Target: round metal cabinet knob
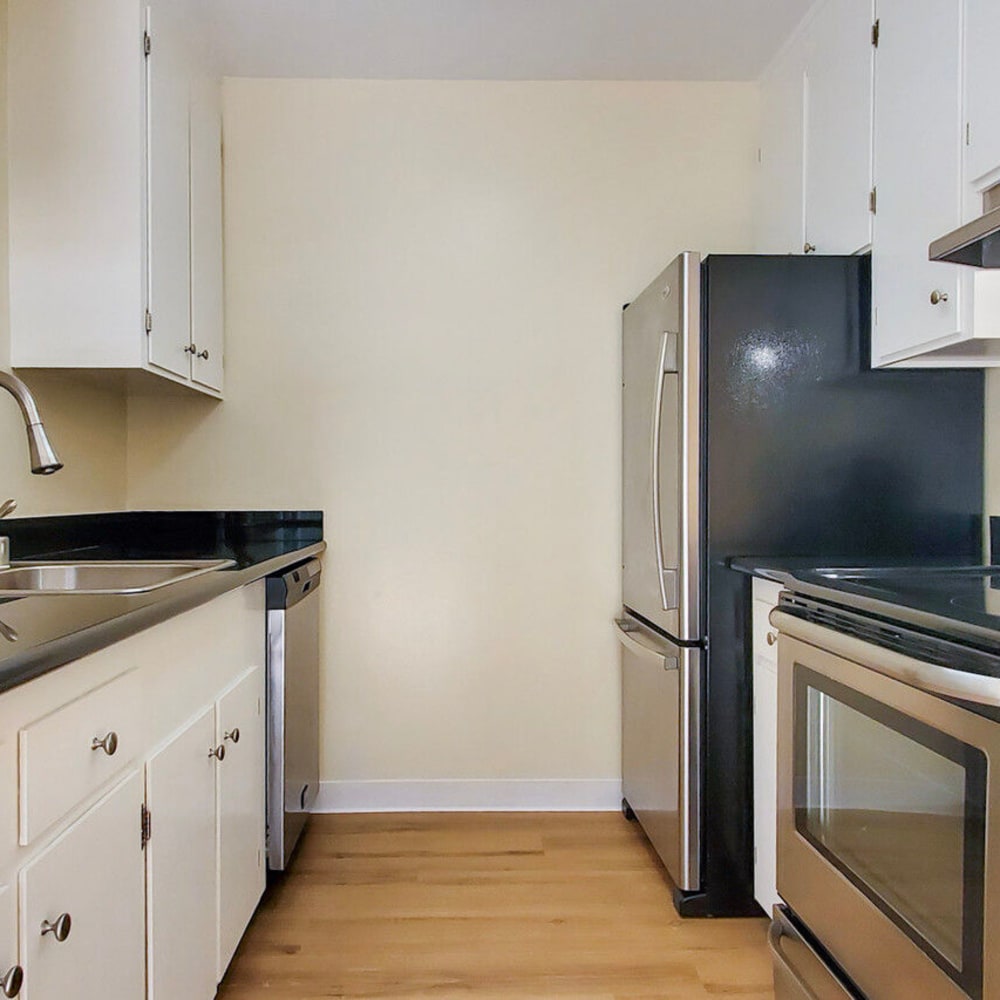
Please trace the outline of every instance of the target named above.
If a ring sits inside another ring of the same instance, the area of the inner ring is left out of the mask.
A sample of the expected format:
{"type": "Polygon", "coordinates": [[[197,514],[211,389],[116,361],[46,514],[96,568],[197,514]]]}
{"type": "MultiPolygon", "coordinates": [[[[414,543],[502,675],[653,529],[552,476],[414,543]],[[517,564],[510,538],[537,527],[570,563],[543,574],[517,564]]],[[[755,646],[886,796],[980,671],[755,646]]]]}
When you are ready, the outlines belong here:
{"type": "Polygon", "coordinates": [[[223,743],[215,747],[210,749],[208,754],[209,758],[214,758],[221,762],[224,761],[226,749],[223,743]]]}
{"type": "Polygon", "coordinates": [[[816,246],[808,242],[805,242],[803,248],[803,252],[807,254],[812,253],[816,251],[816,246]]]}
{"type": "Polygon", "coordinates": [[[184,353],[188,353],[193,355],[197,354],[197,347],[195,343],[190,343],[183,348],[184,353]]]}
{"type": "Polygon", "coordinates": [[[0,979],[0,990],[5,998],[12,998],[17,997],[20,992],[23,982],[24,976],[22,967],[15,965],[8,970],[0,979]]]}
{"type": "Polygon", "coordinates": [[[236,745],[240,739],[240,731],[238,727],[234,727],[234,729],[229,732],[224,733],[224,740],[230,740],[236,745]]]}
{"type": "Polygon", "coordinates": [[[118,748],[118,737],[116,732],[110,731],[102,738],[94,737],[91,746],[92,750],[102,749],[106,755],[113,756],[116,752],[118,748]]]}
{"type": "Polygon", "coordinates": [[[766,632],[766,641],[769,646],[773,646],[777,641],[777,637],[776,633],[772,632],[766,632]]]}
{"type": "Polygon", "coordinates": [[[947,302],[949,298],[948,293],[936,289],[930,293],[930,300],[931,304],[936,305],[943,302],[947,302]]]}
{"type": "Polygon", "coordinates": [[[41,923],[41,935],[43,936],[52,933],[56,941],[61,942],[65,941],[70,935],[72,924],[72,920],[69,913],[63,913],[53,922],[46,920],[41,923]]]}
{"type": "Polygon", "coordinates": [[[197,357],[204,360],[208,360],[210,355],[208,349],[205,349],[197,353],[197,357]]]}

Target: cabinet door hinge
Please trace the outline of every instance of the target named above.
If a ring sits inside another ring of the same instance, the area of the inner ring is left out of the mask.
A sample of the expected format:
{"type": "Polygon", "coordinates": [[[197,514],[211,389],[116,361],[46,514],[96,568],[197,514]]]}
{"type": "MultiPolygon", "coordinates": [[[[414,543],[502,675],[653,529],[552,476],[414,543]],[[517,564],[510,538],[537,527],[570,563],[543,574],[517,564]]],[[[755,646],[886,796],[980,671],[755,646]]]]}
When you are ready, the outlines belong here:
{"type": "Polygon", "coordinates": [[[143,52],[146,57],[150,56],[151,50],[151,37],[149,32],[144,32],[143,39],[143,52]]]}
{"type": "Polygon", "coordinates": [[[873,187],[869,193],[868,206],[871,214],[876,214],[877,210],[877,188],[873,187]]]}
{"type": "Polygon", "coordinates": [[[145,315],[145,330],[147,334],[151,333],[153,327],[153,323],[151,311],[146,310],[145,315]]]}
{"type": "Polygon", "coordinates": [[[141,807],[141,848],[144,850],[151,837],[151,813],[144,804],[141,807]]]}
{"type": "Polygon", "coordinates": [[[871,43],[876,49],[879,45],[880,35],[880,19],[876,19],[872,26],[871,37],[871,43]]]}

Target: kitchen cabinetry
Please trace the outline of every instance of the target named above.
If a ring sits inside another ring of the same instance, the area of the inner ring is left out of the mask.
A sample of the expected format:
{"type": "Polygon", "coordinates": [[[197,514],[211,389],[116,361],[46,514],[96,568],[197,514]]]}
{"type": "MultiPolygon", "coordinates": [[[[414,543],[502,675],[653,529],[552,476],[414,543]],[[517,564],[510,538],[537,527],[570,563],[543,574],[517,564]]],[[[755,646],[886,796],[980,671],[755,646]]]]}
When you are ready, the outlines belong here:
{"type": "Polygon", "coordinates": [[[927,260],[929,242],[961,224],[961,36],[962,0],[878,0],[879,40],[876,57],[876,101],[874,163],[877,202],[872,245],[872,366],[901,362],[962,339],[968,326],[971,292],[971,271],[927,260]]]}
{"type": "Polygon", "coordinates": [[[141,775],[134,771],[21,870],[19,881],[20,905],[20,950],[27,973],[22,995],[27,1000],[134,1000],[144,994],[143,856],[138,823],[143,796],[141,775]]]}
{"type": "Polygon", "coordinates": [[[264,808],[263,753],[264,581],[223,596],[0,696],[0,745],[0,845],[0,903],[0,963],[20,960],[24,974],[23,996],[30,999],[133,1000],[142,996],[209,1000],[263,890],[264,808]],[[54,923],[64,913],[70,913],[69,934],[62,942],[40,933],[43,919],[54,923]],[[8,944],[15,884],[19,919],[19,948],[8,944]],[[91,742],[107,737],[111,725],[120,738],[112,755],[91,742]],[[84,765],[71,758],[82,737],[86,748],[84,765]],[[65,768],[47,752],[50,738],[60,760],[66,756],[65,768]],[[90,936],[95,923],[100,926],[101,942],[90,936]],[[25,828],[23,813],[34,818],[25,828]]]}
{"type": "Polygon", "coordinates": [[[6,886],[0,886],[0,997],[13,997],[22,996],[23,980],[23,969],[18,963],[16,916],[16,901],[14,893],[6,886]]]}
{"type": "Polygon", "coordinates": [[[871,36],[872,4],[855,0],[827,0],[813,9],[766,71],[761,81],[762,117],[756,248],[761,253],[853,253],[867,246],[872,236],[870,211],[873,77],[871,36]]]}
{"type": "Polygon", "coordinates": [[[217,790],[219,899],[217,975],[221,980],[265,887],[264,849],[265,781],[264,767],[265,731],[263,711],[264,669],[256,668],[246,674],[217,701],[215,743],[225,749],[224,759],[219,762],[217,790]]]}
{"type": "Polygon", "coordinates": [[[220,87],[206,38],[204,5],[184,0],[105,0],[98,4],[81,4],[73,0],[10,0],[8,60],[11,360],[15,367],[113,371],[157,376],[217,396],[222,390],[220,87]]]}
{"type": "Polygon", "coordinates": [[[865,248],[871,241],[871,215],[869,197],[872,185],[871,158],[873,98],[873,48],[871,44],[873,9],[871,2],[829,0],[818,9],[808,28],[809,44],[805,71],[804,250],[824,254],[849,254],[865,248]],[[852,152],[847,158],[842,155],[846,149],[852,152]]]}
{"type": "Polygon", "coordinates": [[[997,86],[996,74],[997,58],[996,46],[1000,33],[1000,5],[994,0],[965,0],[965,100],[967,124],[964,177],[978,191],[1000,180],[1000,90],[997,86]]]}
{"type": "Polygon", "coordinates": [[[148,1000],[172,1000],[177,997],[207,998],[213,996],[216,983],[215,920],[216,839],[216,771],[220,764],[215,738],[214,708],[205,709],[146,764],[146,786],[151,834],[147,847],[148,1000]]]}
{"type": "Polygon", "coordinates": [[[754,897],[768,914],[779,901],[776,888],[777,778],[777,650],[774,632],[767,617],[777,603],[780,585],[756,577],[753,581],[752,623],[753,683],[754,860],[754,897]]]}

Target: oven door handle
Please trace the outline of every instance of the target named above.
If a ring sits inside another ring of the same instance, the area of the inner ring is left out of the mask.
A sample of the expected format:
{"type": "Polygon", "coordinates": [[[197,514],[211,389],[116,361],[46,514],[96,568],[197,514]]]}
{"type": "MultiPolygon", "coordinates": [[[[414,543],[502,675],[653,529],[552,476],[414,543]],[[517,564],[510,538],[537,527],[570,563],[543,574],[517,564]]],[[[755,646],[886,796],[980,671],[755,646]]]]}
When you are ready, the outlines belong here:
{"type": "MultiPolygon", "coordinates": [[[[787,635],[857,663],[866,668],[935,696],[942,696],[975,703],[1000,707],[1000,678],[956,670],[917,659],[788,614],[775,607],[769,615],[769,622],[776,627],[781,635],[787,635]]],[[[779,658],[781,648],[779,634],[779,658]]]]}

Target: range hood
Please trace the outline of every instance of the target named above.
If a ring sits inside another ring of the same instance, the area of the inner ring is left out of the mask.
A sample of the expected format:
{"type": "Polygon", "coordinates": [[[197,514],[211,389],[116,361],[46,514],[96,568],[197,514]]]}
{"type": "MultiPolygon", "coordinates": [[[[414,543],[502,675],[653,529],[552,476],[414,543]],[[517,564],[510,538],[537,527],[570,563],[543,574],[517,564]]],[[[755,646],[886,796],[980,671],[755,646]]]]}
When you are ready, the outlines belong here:
{"type": "Polygon", "coordinates": [[[1000,268],[1000,182],[983,193],[983,215],[931,243],[929,249],[930,260],[946,261],[984,268],[1000,268]]]}

